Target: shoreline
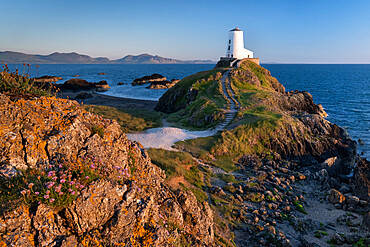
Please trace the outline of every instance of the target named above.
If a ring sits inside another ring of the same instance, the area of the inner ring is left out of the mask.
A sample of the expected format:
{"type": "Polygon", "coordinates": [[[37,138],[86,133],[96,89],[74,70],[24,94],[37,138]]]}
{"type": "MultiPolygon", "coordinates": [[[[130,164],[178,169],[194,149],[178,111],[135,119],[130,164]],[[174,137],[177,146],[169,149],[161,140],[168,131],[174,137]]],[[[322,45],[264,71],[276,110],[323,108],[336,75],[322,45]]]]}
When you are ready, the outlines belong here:
{"type": "Polygon", "coordinates": [[[57,94],[57,97],[67,99],[75,100],[81,104],[96,105],[101,105],[118,108],[131,108],[138,109],[153,110],[156,105],[158,101],[124,98],[113,96],[105,95],[90,91],[76,91],[78,92],[70,91],[65,91],[57,94]],[[83,93],[85,93],[93,97],[83,99],[76,99],[76,95],[83,93]]]}

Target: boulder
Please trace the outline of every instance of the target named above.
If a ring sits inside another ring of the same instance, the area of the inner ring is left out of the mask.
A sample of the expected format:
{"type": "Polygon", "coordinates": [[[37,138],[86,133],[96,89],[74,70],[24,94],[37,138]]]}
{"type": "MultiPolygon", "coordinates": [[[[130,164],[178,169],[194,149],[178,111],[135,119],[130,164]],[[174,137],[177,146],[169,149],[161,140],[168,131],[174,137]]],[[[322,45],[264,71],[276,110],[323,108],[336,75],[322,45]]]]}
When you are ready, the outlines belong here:
{"type": "Polygon", "coordinates": [[[55,82],[63,79],[60,77],[55,76],[51,76],[45,75],[46,76],[37,77],[33,78],[35,82],[44,83],[48,83],[55,82]]]}
{"type": "Polygon", "coordinates": [[[170,81],[165,80],[163,81],[157,81],[151,82],[151,84],[146,88],[151,89],[167,89],[172,87],[181,80],[173,79],[170,81]]]}
{"type": "Polygon", "coordinates": [[[348,194],[343,195],[345,196],[345,200],[347,204],[351,204],[355,205],[359,203],[360,199],[358,197],[348,194]]]}
{"type": "Polygon", "coordinates": [[[149,76],[145,76],[140,78],[135,79],[132,83],[133,86],[139,85],[143,85],[149,83],[158,82],[162,82],[167,81],[166,77],[162,76],[164,75],[156,74],[156,73],[149,76]]]}
{"type": "Polygon", "coordinates": [[[101,72],[103,73],[98,73],[98,75],[106,75],[106,73],[105,73],[101,72]]]}
{"type": "Polygon", "coordinates": [[[358,195],[361,199],[368,201],[370,201],[370,161],[368,161],[368,160],[363,158],[358,161],[356,166],[354,169],[353,179],[354,187],[354,194],[358,195]]]}
{"type": "Polygon", "coordinates": [[[63,91],[64,90],[80,91],[85,90],[92,90],[100,92],[107,91],[108,91],[110,87],[109,86],[107,82],[108,81],[100,81],[96,83],[85,81],[87,80],[79,79],[71,79],[61,84],[56,85],[57,87],[63,91]]]}
{"type": "Polygon", "coordinates": [[[342,204],[345,200],[345,198],[343,194],[342,194],[338,191],[334,189],[331,189],[329,192],[328,201],[332,204],[342,204]]]}

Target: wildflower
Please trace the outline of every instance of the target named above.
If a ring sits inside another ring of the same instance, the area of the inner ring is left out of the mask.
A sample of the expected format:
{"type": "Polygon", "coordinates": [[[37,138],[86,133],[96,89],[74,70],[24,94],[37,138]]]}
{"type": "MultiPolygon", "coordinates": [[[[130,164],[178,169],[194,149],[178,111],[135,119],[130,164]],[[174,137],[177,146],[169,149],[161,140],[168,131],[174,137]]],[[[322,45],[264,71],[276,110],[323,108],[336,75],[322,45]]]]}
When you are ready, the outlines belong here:
{"type": "Polygon", "coordinates": [[[47,183],[47,188],[50,188],[54,186],[55,182],[51,182],[47,183]]]}
{"type": "Polygon", "coordinates": [[[46,194],[50,194],[50,191],[48,190],[47,189],[46,194]]]}
{"type": "Polygon", "coordinates": [[[121,179],[121,176],[118,176],[118,179],[121,179]]]}
{"type": "Polygon", "coordinates": [[[41,201],[39,201],[38,204],[41,204],[41,201]]]}
{"type": "Polygon", "coordinates": [[[87,179],[89,179],[89,176],[84,177],[87,179]]]}
{"type": "Polygon", "coordinates": [[[53,198],[48,201],[51,203],[55,201],[56,200],[53,198]]]}
{"type": "Polygon", "coordinates": [[[71,195],[75,195],[77,193],[74,191],[72,191],[71,195]]]}
{"type": "Polygon", "coordinates": [[[159,213],[159,217],[163,219],[163,216],[160,214],[159,213]]]}
{"type": "Polygon", "coordinates": [[[38,176],[37,179],[40,180],[41,176],[38,176]]]}
{"type": "Polygon", "coordinates": [[[55,190],[58,194],[61,190],[61,187],[59,186],[55,188],[55,190]]]}
{"type": "Polygon", "coordinates": [[[48,173],[48,177],[52,177],[53,175],[53,171],[51,171],[48,173]]]}
{"type": "Polygon", "coordinates": [[[74,191],[70,188],[67,190],[70,192],[74,191]]]}
{"type": "Polygon", "coordinates": [[[32,188],[34,185],[35,184],[31,183],[28,185],[28,188],[32,188]]]}
{"type": "Polygon", "coordinates": [[[63,192],[59,192],[58,196],[59,194],[60,196],[64,194],[63,192]]]}
{"type": "Polygon", "coordinates": [[[27,193],[26,190],[22,190],[20,193],[23,195],[25,195],[27,193]]]}
{"type": "Polygon", "coordinates": [[[64,167],[60,164],[59,167],[60,168],[64,167]]]}
{"type": "Polygon", "coordinates": [[[84,189],[84,185],[80,185],[81,190],[83,187],[84,189]]]}
{"type": "Polygon", "coordinates": [[[95,168],[94,164],[91,164],[90,167],[91,169],[95,169],[95,168]]]}
{"type": "Polygon", "coordinates": [[[39,195],[39,191],[38,193],[36,190],[35,195],[39,195]]]}
{"type": "Polygon", "coordinates": [[[73,185],[75,184],[75,181],[72,181],[68,184],[73,185]]]}
{"type": "Polygon", "coordinates": [[[66,181],[64,178],[60,180],[60,183],[65,183],[66,181]]]}
{"type": "Polygon", "coordinates": [[[47,195],[44,195],[45,200],[46,199],[50,198],[49,197],[48,193],[47,195]]]}
{"type": "Polygon", "coordinates": [[[55,181],[59,178],[55,176],[56,177],[51,178],[55,181]]]}

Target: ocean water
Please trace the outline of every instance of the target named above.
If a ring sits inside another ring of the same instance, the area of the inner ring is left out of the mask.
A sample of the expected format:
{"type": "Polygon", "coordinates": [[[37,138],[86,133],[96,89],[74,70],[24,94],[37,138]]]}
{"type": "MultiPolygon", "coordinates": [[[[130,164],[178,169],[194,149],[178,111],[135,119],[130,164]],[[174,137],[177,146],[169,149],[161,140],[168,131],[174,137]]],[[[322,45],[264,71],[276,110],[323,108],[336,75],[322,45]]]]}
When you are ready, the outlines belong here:
{"type": "MultiPolygon", "coordinates": [[[[329,115],[327,119],[331,122],[335,123],[346,129],[352,138],[358,142],[359,137],[365,144],[358,146],[359,153],[363,152],[366,158],[370,159],[370,65],[356,65],[292,64],[263,64],[261,65],[272,72],[270,73],[280,81],[285,87],[287,91],[294,90],[309,91],[312,95],[315,103],[322,104],[325,110],[329,115]]],[[[33,76],[52,75],[59,76],[64,79],[58,82],[62,83],[76,75],[81,75],[78,78],[93,82],[97,82],[105,79],[112,88],[104,94],[120,97],[153,100],[158,100],[166,90],[158,90],[146,89],[145,86],[132,86],[131,82],[136,78],[155,73],[163,74],[168,79],[180,79],[197,72],[213,68],[214,64],[162,64],[130,65],[68,64],[62,65],[58,64],[41,64],[38,68],[31,66],[29,73],[33,76]],[[116,84],[123,81],[124,85],[118,85],[116,84]],[[97,75],[102,72],[107,75],[97,75]]],[[[22,72],[22,65],[11,65],[10,68],[18,67],[22,72]]]]}

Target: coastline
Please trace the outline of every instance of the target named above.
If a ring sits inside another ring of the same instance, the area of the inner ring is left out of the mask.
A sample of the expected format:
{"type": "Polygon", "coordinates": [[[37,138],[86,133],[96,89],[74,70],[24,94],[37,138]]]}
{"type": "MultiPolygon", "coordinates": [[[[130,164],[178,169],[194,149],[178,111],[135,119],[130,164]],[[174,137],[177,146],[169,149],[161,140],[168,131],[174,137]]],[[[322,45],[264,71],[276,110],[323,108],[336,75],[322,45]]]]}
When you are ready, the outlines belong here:
{"type": "Polygon", "coordinates": [[[65,91],[57,94],[57,97],[65,99],[71,99],[83,104],[96,105],[101,105],[118,108],[130,108],[148,110],[153,110],[156,105],[158,101],[124,98],[112,96],[101,94],[95,92],[87,91],[80,91],[76,92],[70,91],[65,91]],[[85,99],[76,99],[76,96],[82,93],[86,93],[92,96],[85,99]]]}

